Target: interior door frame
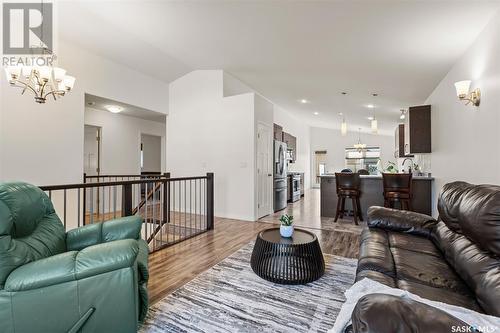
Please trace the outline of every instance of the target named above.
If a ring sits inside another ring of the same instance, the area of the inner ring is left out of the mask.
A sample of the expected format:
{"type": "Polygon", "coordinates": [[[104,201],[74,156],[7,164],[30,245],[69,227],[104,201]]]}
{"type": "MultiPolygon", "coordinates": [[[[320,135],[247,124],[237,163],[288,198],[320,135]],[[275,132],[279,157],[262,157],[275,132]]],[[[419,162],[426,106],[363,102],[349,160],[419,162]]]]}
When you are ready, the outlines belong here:
{"type": "Polygon", "coordinates": [[[257,220],[263,217],[273,213],[273,178],[274,168],[273,164],[274,160],[274,152],[273,141],[274,137],[272,131],[273,127],[265,122],[259,121],[258,120],[256,133],[257,137],[256,144],[256,153],[255,160],[256,170],[255,168],[256,182],[255,180],[256,188],[255,204],[256,218],[257,220]],[[260,133],[260,127],[264,127],[268,130],[269,136],[267,154],[268,154],[267,165],[268,172],[271,176],[266,175],[267,182],[268,202],[269,211],[261,213],[260,209],[259,194],[260,187],[259,182],[258,164],[259,148],[259,140],[258,136],[260,133]]]}

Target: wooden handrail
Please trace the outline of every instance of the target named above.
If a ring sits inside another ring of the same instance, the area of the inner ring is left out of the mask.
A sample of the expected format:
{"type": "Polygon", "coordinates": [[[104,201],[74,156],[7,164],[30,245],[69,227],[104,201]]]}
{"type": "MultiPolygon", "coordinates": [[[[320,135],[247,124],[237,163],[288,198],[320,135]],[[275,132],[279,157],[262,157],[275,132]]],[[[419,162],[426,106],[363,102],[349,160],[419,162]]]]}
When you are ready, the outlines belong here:
{"type": "MultiPolygon", "coordinates": [[[[44,191],[60,190],[69,189],[87,188],[98,187],[110,186],[125,185],[140,184],[147,183],[151,183],[153,179],[146,179],[142,180],[119,181],[105,182],[84,183],[76,184],[52,185],[42,186],[38,187],[44,191]]],[[[169,178],[165,178],[155,180],[161,182],[166,182],[168,183],[176,181],[192,180],[203,179],[207,179],[207,176],[198,176],[194,177],[189,177],[169,178]]]]}

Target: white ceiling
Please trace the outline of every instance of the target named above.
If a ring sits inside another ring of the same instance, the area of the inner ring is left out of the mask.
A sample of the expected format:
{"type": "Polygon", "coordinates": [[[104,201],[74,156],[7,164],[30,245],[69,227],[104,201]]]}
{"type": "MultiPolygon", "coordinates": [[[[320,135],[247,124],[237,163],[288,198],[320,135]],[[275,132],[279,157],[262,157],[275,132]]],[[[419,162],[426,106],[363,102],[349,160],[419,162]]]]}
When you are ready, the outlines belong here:
{"type": "Polygon", "coordinates": [[[165,124],[166,120],[166,115],[161,113],[142,108],[110,99],[89,94],[85,94],[85,106],[98,110],[109,112],[106,106],[112,105],[122,107],[123,109],[119,114],[133,117],[138,118],[145,120],[153,121],[165,124]]]}
{"type": "Polygon", "coordinates": [[[313,125],[323,127],[338,127],[340,122],[339,112],[343,112],[351,129],[369,128],[368,115],[375,114],[382,132],[392,132],[399,118],[399,109],[423,103],[458,58],[470,45],[499,8],[499,1],[460,1],[376,1],[206,1],[78,1],[58,2],[59,33],[62,38],[167,82],[171,81],[194,69],[223,69],[240,79],[272,101],[313,125]],[[375,104],[375,110],[366,109],[365,104],[375,104]],[[303,98],[310,100],[308,104],[298,103],[303,98]],[[379,97],[372,97],[371,93],[378,93],[379,97]],[[349,94],[341,95],[342,90],[349,94]]]}

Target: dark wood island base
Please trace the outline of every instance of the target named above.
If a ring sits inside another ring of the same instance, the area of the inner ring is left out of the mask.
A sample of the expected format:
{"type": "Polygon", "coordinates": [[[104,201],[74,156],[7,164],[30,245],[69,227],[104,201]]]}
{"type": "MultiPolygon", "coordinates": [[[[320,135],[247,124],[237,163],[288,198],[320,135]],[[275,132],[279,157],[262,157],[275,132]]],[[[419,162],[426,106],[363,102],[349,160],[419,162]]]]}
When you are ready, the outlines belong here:
{"type": "MultiPolygon", "coordinates": [[[[361,192],[360,201],[362,214],[365,221],[367,211],[370,206],[384,206],[383,185],[382,176],[362,175],[360,187],[361,192]]],[[[434,177],[426,177],[414,176],[412,182],[412,191],[413,195],[412,204],[413,211],[429,215],[432,215],[432,190],[434,177]]],[[[325,175],[321,177],[321,217],[335,217],[337,202],[336,184],[335,175],[325,175]]],[[[351,203],[347,201],[345,209],[352,210],[351,203]]]]}

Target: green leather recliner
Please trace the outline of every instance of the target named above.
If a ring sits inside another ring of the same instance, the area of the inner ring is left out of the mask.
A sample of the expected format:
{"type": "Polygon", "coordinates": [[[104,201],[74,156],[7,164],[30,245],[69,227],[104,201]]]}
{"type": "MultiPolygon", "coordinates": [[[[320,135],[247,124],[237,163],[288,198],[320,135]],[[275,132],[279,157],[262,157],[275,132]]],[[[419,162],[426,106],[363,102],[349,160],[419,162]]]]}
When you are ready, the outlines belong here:
{"type": "Polygon", "coordinates": [[[141,217],[132,216],[86,226],[66,232],[47,195],[36,186],[20,183],[0,183],[0,333],[41,332],[136,332],[139,324],[145,317],[148,307],[147,285],[148,275],[148,246],[140,237],[141,217]]]}

